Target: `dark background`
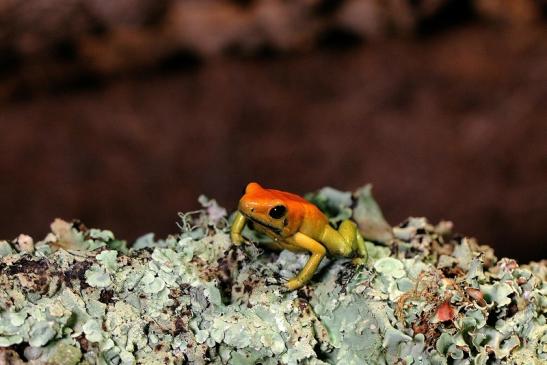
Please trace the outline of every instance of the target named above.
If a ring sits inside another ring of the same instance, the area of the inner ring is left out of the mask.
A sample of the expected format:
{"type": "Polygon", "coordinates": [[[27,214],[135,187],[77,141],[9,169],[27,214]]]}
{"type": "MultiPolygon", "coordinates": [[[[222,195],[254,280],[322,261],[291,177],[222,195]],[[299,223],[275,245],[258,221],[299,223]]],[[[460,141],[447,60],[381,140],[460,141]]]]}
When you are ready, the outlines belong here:
{"type": "Polygon", "coordinates": [[[453,220],[457,230],[494,246],[498,255],[527,261],[545,258],[547,203],[547,4],[543,1],[293,1],[163,1],[107,2],[88,0],[0,1],[0,238],[11,239],[22,231],[42,239],[54,217],[79,218],[89,226],[113,229],[117,237],[131,240],[152,230],[162,236],[176,231],[177,212],[198,208],[197,197],[203,193],[233,210],[246,183],[255,180],[266,186],[303,194],[326,185],[349,191],[372,181],[376,198],[393,225],[410,215],[453,220]]]}

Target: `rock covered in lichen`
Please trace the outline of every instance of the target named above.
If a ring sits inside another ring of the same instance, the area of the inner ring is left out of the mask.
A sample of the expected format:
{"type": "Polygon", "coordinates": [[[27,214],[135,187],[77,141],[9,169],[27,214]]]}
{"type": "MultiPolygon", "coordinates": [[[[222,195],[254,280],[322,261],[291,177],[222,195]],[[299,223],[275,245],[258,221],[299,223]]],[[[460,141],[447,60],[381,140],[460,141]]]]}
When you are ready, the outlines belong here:
{"type": "MultiPolygon", "coordinates": [[[[347,259],[325,260],[311,283],[299,291],[286,292],[282,283],[300,269],[307,257],[287,252],[263,252],[252,244],[237,248],[230,243],[226,212],[213,201],[200,198],[205,210],[181,215],[181,233],[157,241],[151,233],[142,237],[129,249],[108,230],[88,229],[80,223],[57,220],[52,224],[52,231],[43,241],[35,242],[28,236],[20,236],[12,242],[0,241],[0,363],[65,364],[256,364],[394,364],[538,364],[547,362],[547,307],[546,262],[519,265],[512,259],[497,260],[489,246],[479,246],[475,240],[452,235],[449,222],[432,225],[422,218],[410,218],[397,227],[391,227],[385,222],[367,187],[353,194],[326,189],[307,196],[328,212],[333,224],[351,216],[358,222],[366,238],[370,257],[367,266],[356,270],[347,259]]],[[[258,242],[264,238],[245,231],[247,236],[258,242]]]]}

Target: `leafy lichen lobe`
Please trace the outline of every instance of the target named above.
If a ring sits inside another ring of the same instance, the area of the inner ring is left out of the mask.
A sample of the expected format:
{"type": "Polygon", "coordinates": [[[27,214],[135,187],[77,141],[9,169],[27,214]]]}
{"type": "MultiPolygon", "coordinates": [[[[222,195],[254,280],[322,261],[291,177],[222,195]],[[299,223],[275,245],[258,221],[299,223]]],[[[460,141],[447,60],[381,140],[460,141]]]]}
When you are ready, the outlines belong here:
{"type": "Polygon", "coordinates": [[[333,225],[351,217],[358,223],[366,238],[370,258],[367,266],[356,269],[346,259],[326,261],[310,284],[299,291],[285,292],[283,282],[301,268],[307,257],[287,252],[273,253],[252,245],[235,248],[229,240],[227,213],[212,200],[200,197],[204,210],[181,215],[180,233],[157,241],[152,234],[142,236],[130,249],[109,230],[87,229],[81,224],[55,220],[51,232],[40,242],[22,234],[14,242],[0,241],[0,362],[50,364],[293,364],[492,364],[500,363],[539,364],[547,362],[547,327],[545,314],[547,309],[546,262],[519,265],[512,259],[497,260],[490,248],[452,234],[450,222],[442,222],[434,227],[423,218],[410,218],[395,228],[387,224],[371,194],[370,186],[351,194],[328,188],[308,196],[328,213],[333,225]]]}

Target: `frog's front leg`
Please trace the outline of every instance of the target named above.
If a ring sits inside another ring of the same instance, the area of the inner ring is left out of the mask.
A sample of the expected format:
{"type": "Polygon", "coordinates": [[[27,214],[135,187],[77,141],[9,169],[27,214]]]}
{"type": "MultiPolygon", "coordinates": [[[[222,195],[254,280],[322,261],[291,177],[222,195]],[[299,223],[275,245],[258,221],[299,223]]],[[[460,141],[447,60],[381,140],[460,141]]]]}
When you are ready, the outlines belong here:
{"type": "Polygon", "coordinates": [[[298,232],[292,238],[290,243],[311,252],[311,255],[308,261],[298,275],[288,281],[286,284],[289,290],[298,289],[307,283],[312,277],[326,253],[325,247],[313,239],[303,234],[298,232]]]}
{"type": "Polygon", "coordinates": [[[247,218],[240,212],[238,210],[235,214],[235,217],[232,224],[231,229],[230,236],[233,243],[238,246],[243,242],[243,238],[242,234],[241,234],[245,226],[247,218]]]}

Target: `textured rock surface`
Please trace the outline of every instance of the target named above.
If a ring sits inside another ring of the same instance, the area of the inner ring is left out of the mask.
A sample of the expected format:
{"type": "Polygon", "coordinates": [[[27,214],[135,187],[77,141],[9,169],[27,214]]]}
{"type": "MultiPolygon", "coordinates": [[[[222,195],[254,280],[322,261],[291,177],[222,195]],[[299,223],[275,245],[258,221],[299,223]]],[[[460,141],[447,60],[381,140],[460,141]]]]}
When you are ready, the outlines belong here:
{"type": "MultiPolygon", "coordinates": [[[[375,242],[367,242],[370,258],[367,267],[355,270],[347,260],[325,261],[311,284],[296,292],[285,292],[281,284],[305,262],[306,256],[289,253],[262,252],[253,245],[233,248],[227,234],[226,211],[213,202],[201,197],[203,210],[181,215],[180,233],[157,241],[151,233],[142,237],[129,249],[109,231],[86,228],[82,223],[57,220],[51,225],[52,232],[44,240],[34,243],[30,237],[23,235],[13,242],[0,241],[0,361],[15,363],[88,364],[163,364],[167,363],[266,364],[383,363],[430,364],[493,364],[507,362],[518,364],[539,364],[547,360],[547,291],[545,262],[519,266],[511,259],[497,260],[490,248],[452,233],[449,221],[432,226],[423,218],[410,218],[392,230],[383,220],[380,210],[370,195],[370,187],[351,195],[328,188],[307,196],[329,212],[333,224],[352,215],[367,237],[374,237],[375,242]]],[[[257,243],[264,238],[245,232],[257,243]]]]}

